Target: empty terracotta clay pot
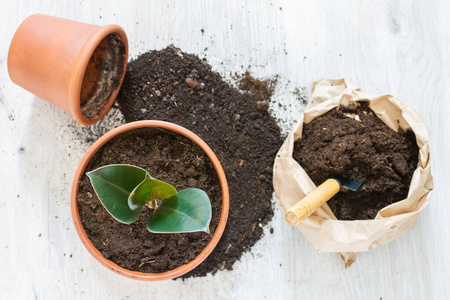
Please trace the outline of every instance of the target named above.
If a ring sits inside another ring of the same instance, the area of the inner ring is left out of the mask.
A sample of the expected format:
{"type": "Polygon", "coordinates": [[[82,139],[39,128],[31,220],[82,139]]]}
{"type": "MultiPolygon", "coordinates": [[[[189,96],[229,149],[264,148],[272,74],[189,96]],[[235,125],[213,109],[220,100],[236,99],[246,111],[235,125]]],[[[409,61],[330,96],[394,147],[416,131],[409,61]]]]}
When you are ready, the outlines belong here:
{"type": "Polygon", "coordinates": [[[83,244],[94,258],[107,268],[123,276],[134,279],[149,281],[157,281],[171,279],[181,276],[192,270],[205,260],[217,245],[224,231],[227,222],[229,210],[229,193],[227,181],[225,174],[219,160],[209,146],[197,135],[185,128],[172,123],[161,121],[146,120],[133,122],[120,126],[108,132],[95,142],[87,151],[79,164],[73,181],[71,193],[71,212],[75,228],[83,244]],[[219,222],[212,238],[208,244],[196,258],[188,263],[172,270],[161,273],[144,273],[123,268],[110,260],[105,258],[89,239],[83,227],[78,209],[77,198],[78,191],[81,179],[89,162],[98,150],[111,139],[122,133],[143,128],[162,128],[182,135],[191,140],[201,148],[209,158],[215,170],[219,180],[222,193],[222,209],[219,222]]]}
{"type": "Polygon", "coordinates": [[[90,125],[101,119],[111,107],[117,95],[125,74],[128,54],[128,43],[126,35],[123,29],[117,25],[98,26],[45,15],[36,14],[25,19],[16,32],[12,40],[8,55],[8,72],[13,82],[34,94],[70,112],[79,123],[85,125],[90,125]]]}

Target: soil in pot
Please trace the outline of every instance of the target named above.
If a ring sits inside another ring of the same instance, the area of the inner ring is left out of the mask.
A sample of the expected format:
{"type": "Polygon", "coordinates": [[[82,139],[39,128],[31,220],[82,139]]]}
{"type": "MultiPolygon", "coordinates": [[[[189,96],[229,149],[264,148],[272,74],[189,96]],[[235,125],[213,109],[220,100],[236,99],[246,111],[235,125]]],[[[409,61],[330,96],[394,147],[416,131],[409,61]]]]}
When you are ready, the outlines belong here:
{"type": "Polygon", "coordinates": [[[357,105],[351,104],[347,107],[342,106],[332,110],[308,123],[304,124],[302,138],[294,143],[293,157],[304,169],[317,186],[327,179],[338,175],[355,181],[364,181],[363,185],[355,192],[343,189],[327,202],[338,220],[355,220],[374,219],[379,210],[391,204],[406,198],[413,173],[417,167],[419,150],[413,132],[400,129],[397,133],[389,127],[369,108],[368,103],[357,105]]]}
{"type": "Polygon", "coordinates": [[[90,171],[102,166],[112,164],[130,164],[146,169],[151,176],[171,184],[178,190],[197,187],[206,191],[211,201],[212,209],[212,217],[210,225],[210,233],[201,232],[178,234],[155,234],[147,231],[146,226],[149,217],[154,211],[146,207],[138,220],[130,225],[119,223],[105,209],[96,195],[88,178],[84,173],[81,180],[77,200],[81,222],[89,239],[104,257],[129,270],[150,273],[158,273],[174,269],[193,260],[206,246],[212,238],[220,219],[222,201],[220,185],[215,171],[210,160],[200,147],[182,135],[165,130],[152,128],[153,129],[138,129],[120,134],[109,141],[93,156],[85,171],[90,171]]]}
{"type": "Polygon", "coordinates": [[[141,55],[135,60],[130,62],[118,99],[120,108],[127,122],[145,119],[155,119],[173,122],[183,126],[198,134],[214,151],[222,164],[228,181],[230,192],[230,208],[228,222],[218,246],[202,264],[183,277],[203,276],[210,272],[215,272],[220,269],[231,269],[234,262],[262,237],[263,227],[273,216],[271,199],[273,194],[272,179],[272,168],[275,155],[282,143],[279,127],[268,112],[268,102],[273,90],[273,83],[267,81],[251,80],[251,76],[247,74],[243,92],[231,86],[203,60],[194,55],[184,53],[175,47],[171,46],[159,51],[151,51],[141,55]]]}

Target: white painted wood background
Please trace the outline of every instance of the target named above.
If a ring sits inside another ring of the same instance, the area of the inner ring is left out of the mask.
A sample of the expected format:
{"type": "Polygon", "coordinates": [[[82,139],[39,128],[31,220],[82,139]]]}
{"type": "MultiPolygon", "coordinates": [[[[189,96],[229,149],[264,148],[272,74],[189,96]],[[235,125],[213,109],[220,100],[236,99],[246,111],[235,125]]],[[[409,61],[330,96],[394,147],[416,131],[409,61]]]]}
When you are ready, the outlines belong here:
{"type": "Polygon", "coordinates": [[[0,0],[0,192],[0,299],[382,299],[450,299],[450,249],[450,200],[444,188],[450,184],[449,160],[450,6],[449,1],[333,1],[142,1],[54,1],[0,0]],[[278,209],[271,224],[265,228],[266,235],[235,265],[233,271],[222,271],[213,276],[155,283],[133,281],[115,274],[103,267],[89,255],[79,240],[72,224],[69,203],[70,186],[78,162],[89,145],[78,134],[99,134],[121,123],[121,115],[113,110],[98,127],[83,128],[74,122],[69,114],[28,93],[11,82],[7,74],[6,59],[10,41],[21,21],[33,13],[43,13],[101,25],[113,23],[121,25],[129,36],[131,57],[150,49],[160,49],[172,43],[185,51],[205,57],[214,68],[229,78],[229,73],[249,70],[257,77],[281,76],[272,107],[286,133],[304,108],[293,94],[295,88],[304,89],[309,96],[313,81],[325,77],[336,78],[345,77],[369,93],[391,93],[410,104],[422,114],[431,130],[431,154],[435,188],[430,204],[420,216],[415,229],[406,235],[382,247],[360,255],[356,263],[346,271],[338,254],[317,253],[298,230],[286,224],[278,209]],[[267,233],[272,225],[275,234],[267,233]]]}

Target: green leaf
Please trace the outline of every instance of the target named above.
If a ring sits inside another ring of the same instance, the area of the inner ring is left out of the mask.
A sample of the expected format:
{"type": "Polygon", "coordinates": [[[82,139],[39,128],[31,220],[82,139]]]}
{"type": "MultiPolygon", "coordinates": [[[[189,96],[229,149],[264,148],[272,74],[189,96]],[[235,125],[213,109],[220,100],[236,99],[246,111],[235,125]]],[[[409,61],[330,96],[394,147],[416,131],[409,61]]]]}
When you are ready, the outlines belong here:
{"type": "Polygon", "coordinates": [[[152,185],[153,191],[155,198],[161,200],[169,198],[174,195],[177,194],[177,190],[171,185],[162,181],[158,180],[154,178],[150,177],[150,181],[152,185]]]}
{"type": "Polygon", "coordinates": [[[109,213],[120,222],[127,224],[129,224],[137,220],[141,212],[143,207],[133,210],[132,211],[128,205],[128,198],[132,191],[146,179],[147,173],[144,169],[129,165],[108,165],[87,173],[97,195],[109,213]]]}
{"type": "Polygon", "coordinates": [[[176,194],[177,190],[172,186],[164,182],[151,177],[147,173],[145,178],[131,193],[128,199],[128,203],[129,207],[133,210],[137,209],[142,206],[151,201],[157,199],[161,200],[166,199],[176,194]]]}
{"type": "Polygon", "coordinates": [[[181,191],[163,202],[155,211],[148,221],[147,228],[150,232],[157,233],[172,233],[189,232],[202,231],[209,232],[209,225],[211,218],[211,205],[207,194],[202,190],[194,188],[190,188],[181,191]]]}

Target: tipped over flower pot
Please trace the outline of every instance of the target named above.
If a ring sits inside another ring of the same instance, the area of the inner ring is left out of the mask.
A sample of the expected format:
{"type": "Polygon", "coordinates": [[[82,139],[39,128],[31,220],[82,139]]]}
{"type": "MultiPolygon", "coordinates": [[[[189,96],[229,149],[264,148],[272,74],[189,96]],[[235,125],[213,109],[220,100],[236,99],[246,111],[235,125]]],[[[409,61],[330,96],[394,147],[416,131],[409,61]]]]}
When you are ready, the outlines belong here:
{"type": "Polygon", "coordinates": [[[171,279],[184,275],[199,265],[213,250],[219,241],[227,221],[229,206],[229,195],[227,181],[221,165],[214,153],[205,142],[192,132],[178,125],[161,121],[139,121],[122,125],[104,135],[90,147],[80,162],[73,181],[71,196],[71,211],[76,230],[82,242],[93,257],[106,267],[119,274],[134,279],[152,281],[171,279]]]}
{"type": "Polygon", "coordinates": [[[13,37],[8,54],[8,72],[13,82],[34,94],[58,106],[71,113],[78,122],[83,125],[91,125],[101,119],[108,111],[112,105],[117,95],[125,74],[128,54],[128,43],[126,35],[123,29],[117,25],[98,26],[45,15],[35,14],[23,21],[13,37]]]}

